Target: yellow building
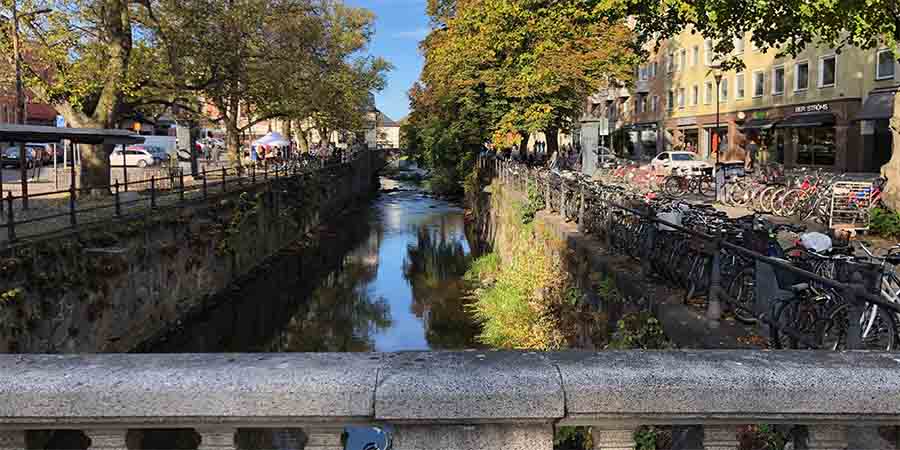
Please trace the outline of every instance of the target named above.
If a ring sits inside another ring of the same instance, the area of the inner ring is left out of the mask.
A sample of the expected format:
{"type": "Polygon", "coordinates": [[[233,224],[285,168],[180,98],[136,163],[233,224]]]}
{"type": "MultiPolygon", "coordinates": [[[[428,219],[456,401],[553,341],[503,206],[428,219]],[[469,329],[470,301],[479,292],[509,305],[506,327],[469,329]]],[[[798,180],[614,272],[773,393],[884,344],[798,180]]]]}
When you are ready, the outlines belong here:
{"type": "Polygon", "coordinates": [[[888,49],[865,50],[846,48],[838,52],[831,48],[811,46],[799,55],[778,57],[775,50],[761,51],[753,46],[748,36],[735,41],[734,54],[743,60],[746,68],[740,72],[717,70],[711,41],[686,31],[677,38],[662,43],[645,64],[637,68],[635,87],[627,92],[610,94],[606,99],[613,134],[612,144],[633,154],[645,156],[672,149],[690,149],[705,158],[715,159],[714,148],[720,147],[723,160],[743,159],[743,149],[753,139],[761,148],[760,157],[784,163],[787,167],[808,166],[855,172],[874,172],[891,157],[891,144],[887,121],[891,115],[890,101],[897,90],[900,70],[896,59],[888,49]],[[718,106],[720,141],[716,132],[718,106]]]}

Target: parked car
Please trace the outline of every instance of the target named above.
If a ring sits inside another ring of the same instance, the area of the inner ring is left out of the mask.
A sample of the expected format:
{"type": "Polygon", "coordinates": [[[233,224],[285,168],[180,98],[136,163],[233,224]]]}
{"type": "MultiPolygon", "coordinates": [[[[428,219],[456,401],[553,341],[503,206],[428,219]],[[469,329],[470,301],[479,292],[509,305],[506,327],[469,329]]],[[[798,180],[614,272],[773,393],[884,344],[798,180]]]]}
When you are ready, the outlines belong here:
{"type": "MultiPolygon", "coordinates": [[[[20,168],[19,148],[15,146],[9,147],[0,155],[0,165],[4,168],[11,167],[16,168],[20,168]]],[[[34,168],[36,157],[36,153],[34,149],[26,146],[26,168],[34,168]]]]}
{"type": "Polygon", "coordinates": [[[142,145],[144,146],[138,146],[147,150],[157,159],[162,162],[168,161],[171,157],[169,153],[167,152],[165,148],[157,146],[152,146],[142,145]]]}
{"type": "Polygon", "coordinates": [[[651,160],[650,166],[653,171],[658,174],[669,174],[675,169],[680,169],[689,172],[701,172],[706,170],[710,170],[714,167],[709,163],[705,161],[697,160],[695,154],[691,152],[676,151],[662,152],[651,160]]]}
{"type": "Polygon", "coordinates": [[[124,149],[125,150],[117,149],[109,157],[111,166],[121,166],[124,158],[125,166],[136,166],[141,168],[154,165],[161,161],[159,158],[155,157],[151,151],[143,147],[136,146],[132,146],[124,149]]]}

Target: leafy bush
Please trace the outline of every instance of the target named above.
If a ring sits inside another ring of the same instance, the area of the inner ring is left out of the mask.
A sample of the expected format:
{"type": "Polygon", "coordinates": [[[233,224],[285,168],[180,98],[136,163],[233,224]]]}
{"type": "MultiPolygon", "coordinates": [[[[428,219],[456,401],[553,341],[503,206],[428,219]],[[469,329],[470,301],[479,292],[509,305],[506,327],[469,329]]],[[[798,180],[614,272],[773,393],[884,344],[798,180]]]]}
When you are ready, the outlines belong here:
{"type": "Polygon", "coordinates": [[[523,205],[521,215],[522,219],[522,223],[527,224],[532,222],[537,212],[545,208],[544,196],[540,192],[533,184],[529,183],[527,190],[527,202],[523,205]]]}
{"type": "Polygon", "coordinates": [[[621,350],[630,349],[663,349],[670,348],[671,344],[664,332],[659,321],[650,312],[645,311],[638,313],[634,313],[628,314],[618,321],[618,329],[609,345],[609,349],[617,349],[621,350]]]}
{"type": "Polygon", "coordinates": [[[871,232],[887,238],[900,238],[900,213],[895,212],[884,208],[877,208],[872,211],[871,217],[870,228],[871,232]]]}

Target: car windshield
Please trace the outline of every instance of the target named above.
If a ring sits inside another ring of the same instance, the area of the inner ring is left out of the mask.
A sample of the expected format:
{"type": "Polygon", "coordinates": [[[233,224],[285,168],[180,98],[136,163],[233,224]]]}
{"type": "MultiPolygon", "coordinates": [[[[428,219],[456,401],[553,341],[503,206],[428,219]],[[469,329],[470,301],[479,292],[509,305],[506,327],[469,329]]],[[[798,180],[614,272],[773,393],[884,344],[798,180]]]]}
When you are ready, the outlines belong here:
{"type": "Polygon", "coordinates": [[[694,159],[694,155],[685,153],[674,153],[676,154],[672,154],[672,159],[676,161],[693,161],[694,159]]]}

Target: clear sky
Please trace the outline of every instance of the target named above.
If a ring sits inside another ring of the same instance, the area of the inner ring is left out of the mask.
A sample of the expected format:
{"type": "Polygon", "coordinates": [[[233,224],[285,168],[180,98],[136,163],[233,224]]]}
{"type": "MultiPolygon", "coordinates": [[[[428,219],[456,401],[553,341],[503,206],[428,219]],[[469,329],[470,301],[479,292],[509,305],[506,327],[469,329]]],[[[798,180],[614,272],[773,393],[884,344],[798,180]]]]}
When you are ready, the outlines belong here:
{"type": "Polygon", "coordinates": [[[429,29],[429,21],[425,12],[426,0],[345,0],[348,4],[372,10],[376,15],[376,34],[369,53],[388,59],[396,67],[388,75],[388,84],[383,92],[376,94],[376,103],[379,109],[394,120],[399,120],[409,113],[408,90],[417,79],[424,61],[418,50],[418,43],[426,36],[429,29]]]}

